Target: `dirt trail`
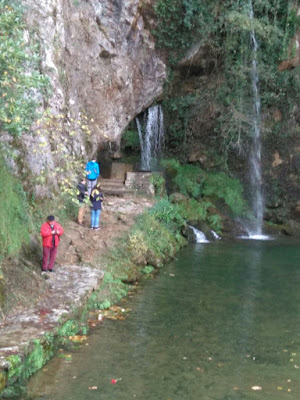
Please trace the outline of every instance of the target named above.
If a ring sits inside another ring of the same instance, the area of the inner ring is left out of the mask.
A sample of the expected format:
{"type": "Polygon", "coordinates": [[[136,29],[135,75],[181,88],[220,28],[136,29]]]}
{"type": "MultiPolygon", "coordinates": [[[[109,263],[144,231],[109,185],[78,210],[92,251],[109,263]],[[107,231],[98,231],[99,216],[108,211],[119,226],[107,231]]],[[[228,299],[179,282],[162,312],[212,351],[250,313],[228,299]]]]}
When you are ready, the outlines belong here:
{"type": "Polygon", "coordinates": [[[0,370],[5,367],[5,357],[12,354],[23,355],[30,340],[41,337],[46,333],[56,328],[62,319],[67,320],[69,314],[74,307],[79,307],[85,303],[86,299],[95,288],[99,286],[104,274],[99,268],[104,260],[100,258],[104,255],[104,251],[108,250],[114,246],[118,238],[134,224],[136,216],[153,205],[153,200],[139,196],[128,195],[122,198],[110,196],[106,197],[100,221],[101,230],[95,231],[90,229],[90,212],[87,208],[83,227],[71,221],[65,229],[65,233],[62,237],[59,247],[55,271],[37,279],[45,279],[46,288],[43,293],[31,307],[20,306],[6,316],[0,323],[0,370]]]}
{"type": "Polygon", "coordinates": [[[147,208],[153,206],[153,200],[141,196],[125,195],[125,197],[106,196],[100,218],[100,225],[101,229],[97,231],[90,229],[90,212],[87,207],[83,227],[74,222],[70,223],[61,241],[59,251],[57,258],[57,262],[62,265],[74,264],[83,262],[93,264],[96,260],[99,264],[99,259],[105,250],[112,247],[118,238],[134,224],[136,216],[143,212],[147,208]]]}

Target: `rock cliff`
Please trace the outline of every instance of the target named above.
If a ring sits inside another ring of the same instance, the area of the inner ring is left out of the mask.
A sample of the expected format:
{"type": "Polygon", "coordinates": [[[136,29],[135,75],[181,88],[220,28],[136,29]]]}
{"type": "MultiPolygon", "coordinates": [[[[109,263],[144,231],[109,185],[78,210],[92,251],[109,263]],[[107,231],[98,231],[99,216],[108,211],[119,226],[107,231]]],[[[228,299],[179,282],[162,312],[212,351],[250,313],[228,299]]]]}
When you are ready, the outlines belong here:
{"type": "Polygon", "coordinates": [[[149,28],[149,14],[145,23],[143,12],[150,1],[132,0],[23,0],[23,4],[26,8],[26,19],[28,27],[28,40],[36,39],[40,45],[41,70],[50,80],[52,91],[50,99],[45,102],[42,108],[47,110],[46,115],[33,128],[33,134],[23,135],[22,142],[17,145],[19,158],[23,160],[22,170],[27,170],[37,178],[37,192],[41,195],[45,194],[45,184],[57,185],[57,174],[69,174],[71,170],[80,170],[83,161],[100,148],[102,143],[114,144],[114,148],[118,147],[122,133],[130,121],[139,113],[150,105],[162,92],[163,83],[166,76],[166,66],[156,50],[154,41],[149,28]],[[75,161],[81,160],[80,167],[75,161]]]}

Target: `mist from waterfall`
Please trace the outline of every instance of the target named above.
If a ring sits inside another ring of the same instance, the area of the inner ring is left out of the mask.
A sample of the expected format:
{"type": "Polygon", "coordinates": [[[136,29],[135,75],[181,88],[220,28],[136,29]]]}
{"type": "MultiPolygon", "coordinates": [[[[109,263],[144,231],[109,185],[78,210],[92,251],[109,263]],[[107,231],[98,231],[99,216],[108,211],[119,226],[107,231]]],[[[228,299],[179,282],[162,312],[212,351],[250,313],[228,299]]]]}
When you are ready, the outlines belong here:
{"type": "Polygon", "coordinates": [[[139,136],[141,152],[141,171],[152,171],[158,169],[158,162],[162,152],[164,137],[164,123],[163,110],[161,105],[156,105],[149,108],[144,114],[142,122],[137,116],[136,121],[139,136]]]}
{"type": "MultiPolygon", "coordinates": [[[[249,231],[249,236],[254,236],[261,235],[262,231],[264,208],[262,189],[261,157],[261,132],[260,128],[261,120],[261,104],[259,90],[259,78],[257,62],[257,55],[258,45],[254,30],[250,31],[250,37],[252,54],[251,77],[253,97],[253,115],[252,119],[253,123],[253,139],[250,151],[250,176],[252,199],[252,209],[255,220],[253,225],[249,231]]],[[[250,19],[253,20],[254,16],[253,5],[252,0],[250,0],[250,19]]]]}

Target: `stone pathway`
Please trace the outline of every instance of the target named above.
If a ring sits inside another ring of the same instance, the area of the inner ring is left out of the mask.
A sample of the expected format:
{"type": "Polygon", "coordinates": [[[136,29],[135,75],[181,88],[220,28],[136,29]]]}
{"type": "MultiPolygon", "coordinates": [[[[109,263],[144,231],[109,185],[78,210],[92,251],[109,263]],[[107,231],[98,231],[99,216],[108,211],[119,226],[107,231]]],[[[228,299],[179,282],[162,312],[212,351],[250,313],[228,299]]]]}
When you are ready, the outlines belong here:
{"type": "Polygon", "coordinates": [[[129,229],[135,221],[136,216],[153,205],[153,199],[137,196],[124,195],[124,197],[106,196],[103,210],[101,216],[101,230],[97,232],[90,230],[90,217],[87,211],[84,226],[80,226],[75,222],[70,222],[63,236],[58,250],[57,265],[54,273],[48,273],[44,276],[46,287],[45,293],[39,298],[33,307],[29,308],[18,309],[6,315],[0,324],[0,372],[8,366],[4,359],[10,355],[19,355],[23,357],[32,340],[42,338],[46,332],[53,332],[63,323],[72,318],[73,309],[79,309],[85,305],[93,290],[99,287],[104,276],[104,272],[98,268],[93,267],[93,260],[97,258],[97,266],[104,265],[100,258],[105,254],[104,250],[114,246],[116,238],[129,229]],[[90,263],[91,266],[79,265],[90,263]]]}
{"type": "Polygon", "coordinates": [[[47,273],[45,277],[48,288],[48,292],[39,301],[35,307],[8,315],[0,325],[0,366],[6,355],[19,354],[24,346],[32,340],[43,336],[47,332],[53,331],[61,321],[67,320],[69,314],[73,309],[84,305],[86,299],[90,296],[91,292],[99,286],[105,272],[85,266],[65,266],[56,269],[54,273],[47,273]]]}

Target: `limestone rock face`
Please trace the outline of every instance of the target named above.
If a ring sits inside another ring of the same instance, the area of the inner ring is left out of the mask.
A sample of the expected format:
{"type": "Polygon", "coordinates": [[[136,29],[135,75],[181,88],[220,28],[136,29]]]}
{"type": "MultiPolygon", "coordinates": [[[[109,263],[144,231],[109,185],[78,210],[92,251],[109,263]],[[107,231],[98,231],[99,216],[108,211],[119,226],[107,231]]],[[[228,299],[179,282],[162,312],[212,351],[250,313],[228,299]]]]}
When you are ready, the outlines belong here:
{"type": "MultiPolygon", "coordinates": [[[[132,119],[162,94],[163,83],[166,76],[166,66],[156,51],[154,39],[149,29],[145,27],[147,9],[142,9],[142,4],[150,5],[139,0],[23,0],[26,12],[29,36],[34,32],[40,45],[41,63],[41,71],[50,78],[52,94],[48,105],[54,115],[62,115],[61,130],[68,140],[67,153],[86,158],[99,148],[99,144],[106,142],[114,142],[118,146],[123,131],[132,119]],[[83,112],[89,122],[88,139],[81,128],[85,122],[82,118],[83,112]],[[71,139],[66,132],[74,130],[72,121],[78,122],[78,128],[71,139]]],[[[47,149],[50,145],[50,138],[43,134],[44,154],[40,155],[39,159],[49,158],[46,166],[39,165],[38,169],[46,168],[51,170],[52,165],[58,165],[55,156],[50,158],[47,149]]],[[[40,140],[31,139],[24,145],[25,153],[22,158],[27,159],[28,150],[33,148],[40,140]]],[[[29,159],[29,163],[36,165],[36,160],[29,159]]]]}
{"type": "Polygon", "coordinates": [[[89,0],[85,1],[49,0],[24,0],[28,7],[28,20],[38,31],[43,61],[42,66],[43,72],[50,77],[54,92],[50,103],[52,108],[59,112],[67,109],[72,115],[84,108],[94,120],[94,130],[98,141],[104,138],[119,142],[121,134],[131,119],[154,101],[162,92],[162,85],[166,75],[165,66],[156,53],[153,37],[145,27],[140,7],[141,0],[89,0]]]}

